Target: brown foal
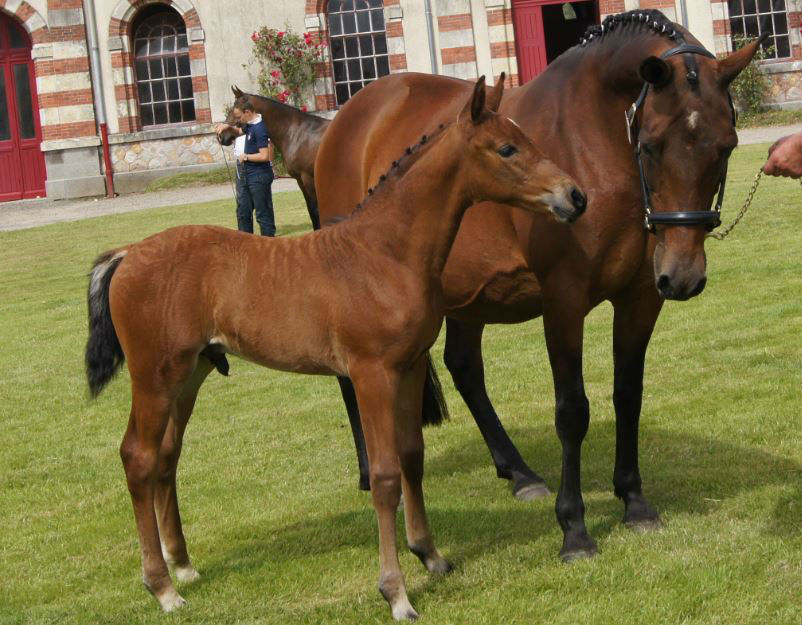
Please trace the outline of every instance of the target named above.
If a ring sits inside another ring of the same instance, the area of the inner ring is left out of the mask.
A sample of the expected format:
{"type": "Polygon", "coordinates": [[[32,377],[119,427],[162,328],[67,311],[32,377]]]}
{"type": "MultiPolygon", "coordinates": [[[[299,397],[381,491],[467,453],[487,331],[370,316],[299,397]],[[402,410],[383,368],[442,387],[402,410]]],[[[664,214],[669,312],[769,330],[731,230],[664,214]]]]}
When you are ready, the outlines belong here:
{"type": "Polygon", "coordinates": [[[482,77],[456,121],[408,150],[352,216],[337,225],[296,238],[267,239],[213,226],[179,226],[99,257],[92,268],[88,295],[90,335],[86,355],[90,391],[96,396],[127,358],[132,390],[131,416],[120,450],[134,509],[140,542],[144,582],[166,612],[185,604],[169,577],[168,564],[182,583],[199,577],[187,554],[176,497],[176,470],[184,432],[202,382],[215,367],[226,373],[226,352],[278,370],[347,376],[353,379],[367,444],[372,495],[379,522],[380,589],[397,620],[417,617],[408,599],[396,549],[396,513],[403,488],[408,545],[430,572],[445,573],[452,567],[436,550],[424,509],[421,405],[428,350],[437,337],[445,314],[440,277],[464,211],[483,199],[512,204],[530,211],[552,212],[564,221],[576,219],[585,208],[585,198],[570,178],[544,157],[512,121],[496,113],[503,89],[501,79],[488,96],[482,77]]]}

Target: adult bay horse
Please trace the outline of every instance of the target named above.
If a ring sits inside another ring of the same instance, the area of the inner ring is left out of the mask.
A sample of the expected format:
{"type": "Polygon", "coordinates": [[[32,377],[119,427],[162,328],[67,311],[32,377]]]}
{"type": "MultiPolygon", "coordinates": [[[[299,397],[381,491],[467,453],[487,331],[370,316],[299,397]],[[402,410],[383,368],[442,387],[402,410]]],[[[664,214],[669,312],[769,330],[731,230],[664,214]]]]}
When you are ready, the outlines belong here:
{"type": "Polygon", "coordinates": [[[120,449],[139,533],[144,581],[166,612],[185,603],[172,584],[167,564],[172,564],[180,582],[199,577],[188,556],[178,509],[176,473],[184,432],[201,385],[213,368],[226,371],[225,353],[235,354],[272,368],[303,373],[347,376],[353,381],[366,435],[372,497],[379,521],[380,589],[397,620],[417,617],[408,599],[397,556],[395,518],[403,486],[408,545],[430,572],[446,573],[451,566],[436,550],[426,517],[422,488],[423,460],[421,408],[428,349],[437,337],[445,312],[440,276],[464,211],[476,201],[508,202],[527,210],[553,213],[570,222],[584,211],[585,199],[572,180],[545,158],[513,122],[496,113],[504,86],[501,80],[487,102],[483,77],[478,82],[457,119],[396,162],[354,215],[336,226],[295,238],[267,239],[219,227],[189,226],[174,228],[98,257],[91,272],[88,296],[90,334],[85,355],[91,395],[97,395],[126,359],[131,379],[132,404],[128,427],[120,449]]]}
{"type": "MultiPolygon", "coordinates": [[[[250,102],[257,113],[261,114],[267,126],[271,139],[279,149],[288,172],[297,182],[305,200],[310,220],[315,230],[320,228],[316,194],[314,183],[314,164],[318,148],[323,135],[331,121],[268,98],[243,92],[235,85],[232,89],[235,97],[234,108],[246,101],[250,102]]],[[[233,127],[235,121],[230,114],[226,121],[232,128],[223,130],[218,136],[221,143],[226,146],[230,145],[239,134],[233,127]]]]}
{"type": "MultiPolygon", "coordinates": [[[[513,208],[477,206],[467,211],[442,277],[447,310],[445,361],[491,452],[498,476],[513,480],[515,493],[524,498],[548,493],[543,480],[526,465],[504,430],[486,392],[481,349],[482,328],[489,323],[519,323],[542,315],[556,398],[555,422],[562,449],[562,474],[555,512],[565,535],[560,553],[564,559],[593,555],[597,546],[586,530],[580,484],[580,448],[588,428],[590,411],[584,388],[582,366],[584,317],[604,299],[613,303],[614,404],[616,415],[615,493],[625,504],[624,522],[633,527],[659,524],[659,516],[643,496],[638,460],[638,431],[642,397],[645,353],[664,299],[685,300],[701,293],[706,281],[705,233],[718,214],[708,209],[717,190],[722,190],[728,158],[737,141],[727,87],[757,51],[757,41],[720,61],[712,57],[691,34],[656,11],[636,11],[612,16],[586,34],[585,42],[561,55],[536,80],[506,93],[500,107],[589,194],[588,215],[572,228],[513,208]],[[646,229],[644,201],[648,202],[651,226],[646,229]]],[[[324,222],[345,214],[400,149],[433,124],[454,118],[471,84],[459,80],[411,73],[385,76],[354,95],[331,124],[319,149],[314,176],[324,222]]],[[[362,472],[368,460],[360,453],[362,472]]]]}

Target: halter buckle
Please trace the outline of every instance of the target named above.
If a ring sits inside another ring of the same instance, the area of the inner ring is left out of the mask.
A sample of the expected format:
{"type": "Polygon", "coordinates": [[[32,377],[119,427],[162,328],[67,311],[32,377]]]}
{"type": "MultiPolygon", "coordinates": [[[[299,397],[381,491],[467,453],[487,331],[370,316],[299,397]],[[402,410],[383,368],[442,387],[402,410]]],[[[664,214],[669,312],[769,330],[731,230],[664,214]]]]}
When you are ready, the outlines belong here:
{"type": "Polygon", "coordinates": [[[630,145],[632,145],[633,141],[632,136],[632,128],[635,121],[635,116],[637,112],[637,103],[633,102],[633,103],[629,109],[625,111],[625,115],[627,134],[627,138],[630,145]]]}

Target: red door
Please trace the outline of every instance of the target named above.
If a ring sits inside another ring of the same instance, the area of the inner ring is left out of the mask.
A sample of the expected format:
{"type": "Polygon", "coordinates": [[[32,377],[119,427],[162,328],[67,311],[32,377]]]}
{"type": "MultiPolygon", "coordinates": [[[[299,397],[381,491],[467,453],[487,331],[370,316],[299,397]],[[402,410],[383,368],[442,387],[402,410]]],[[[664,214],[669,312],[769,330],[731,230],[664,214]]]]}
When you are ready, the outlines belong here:
{"type": "Polygon", "coordinates": [[[43,154],[40,149],[41,133],[33,63],[31,56],[31,40],[23,28],[12,19],[0,14],[0,201],[44,197],[46,173],[43,154]]]}
{"type": "Polygon", "coordinates": [[[545,39],[541,6],[544,2],[540,0],[513,0],[512,11],[519,79],[519,84],[524,84],[543,71],[547,65],[545,39]]]}

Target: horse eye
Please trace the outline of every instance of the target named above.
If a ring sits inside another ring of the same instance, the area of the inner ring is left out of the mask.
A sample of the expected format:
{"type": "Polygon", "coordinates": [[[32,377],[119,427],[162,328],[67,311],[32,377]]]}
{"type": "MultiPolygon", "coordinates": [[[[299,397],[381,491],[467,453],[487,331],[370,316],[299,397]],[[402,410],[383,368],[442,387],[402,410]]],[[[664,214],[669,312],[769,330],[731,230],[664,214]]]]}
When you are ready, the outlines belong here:
{"type": "Polygon", "coordinates": [[[514,154],[518,152],[517,148],[514,145],[506,144],[496,151],[501,157],[506,158],[510,157],[514,154]]]}

